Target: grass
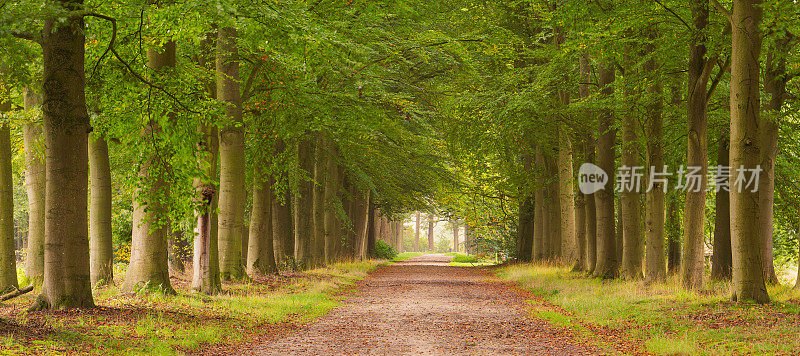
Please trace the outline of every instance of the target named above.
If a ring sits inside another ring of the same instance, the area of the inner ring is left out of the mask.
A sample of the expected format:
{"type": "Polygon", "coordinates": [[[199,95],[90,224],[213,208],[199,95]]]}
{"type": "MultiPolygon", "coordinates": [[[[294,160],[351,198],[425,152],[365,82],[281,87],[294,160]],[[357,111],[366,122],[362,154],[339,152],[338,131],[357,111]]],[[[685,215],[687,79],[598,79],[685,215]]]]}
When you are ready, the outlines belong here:
{"type": "Polygon", "coordinates": [[[604,340],[596,334],[614,335],[607,338],[606,348],[612,344],[626,343],[655,354],[709,354],[714,355],[737,354],[800,354],[800,339],[796,336],[800,327],[800,294],[787,286],[770,286],[770,294],[774,300],[772,304],[760,305],[728,302],[728,285],[724,283],[709,284],[709,289],[701,294],[684,290],[675,278],[663,284],[649,285],[636,281],[602,280],[587,277],[560,267],[529,265],[513,265],[500,268],[496,271],[501,278],[519,283],[542,299],[533,300],[531,309],[534,316],[551,321],[555,325],[567,326],[575,330],[577,334],[589,341],[604,340]]]}
{"type": "Polygon", "coordinates": [[[0,305],[0,354],[80,354],[91,353],[130,354],[132,349],[141,354],[180,354],[212,348],[227,348],[241,352],[237,345],[283,331],[290,324],[303,323],[320,317],[338,305],[342,293],[377,266],[377,261],[339,264],[328,267],[280,277],[267,277],[247,282],[226,282],[223,287],[224,292],[213,297],[190,292],[187,287],[187,281],[177,280],[174,286],[179,294],[174,296],[157,293],[120,295],[116,287],[108,287],[94,290],[96,309],[25,313],[25,308],[32,304],[38,290],[0,305]]]}
{"type": "Polygon", "coordinates": [[[453,258],[449,264],[451,266],[463,267],[486,266],[493,265],[497,263],[493,260],[483,260],[478,258],[477,256],[451,252],[444,255],[453,256],[453,258]]]}
{"type": "Polygon", "coordinates": [[[397,262],[404,261],[410,258],[421,256],[426,254],[426,252],[403,252],[398,254],[390,261],[395,262],[397,262]]]}

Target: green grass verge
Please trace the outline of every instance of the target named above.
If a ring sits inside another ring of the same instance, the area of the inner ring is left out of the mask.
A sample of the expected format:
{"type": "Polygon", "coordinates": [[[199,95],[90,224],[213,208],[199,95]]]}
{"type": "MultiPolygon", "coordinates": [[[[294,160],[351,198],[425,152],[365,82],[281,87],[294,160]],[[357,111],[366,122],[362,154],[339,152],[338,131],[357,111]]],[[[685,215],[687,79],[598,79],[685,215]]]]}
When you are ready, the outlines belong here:
{"type": "Polygon", "coordinates": [[[377,266],[377,261],[340,264],[305,272],[297,276],[258,281],[226,283],[223,287],[224,292],[215,296],[200,295],[177,286],[178,295],[174,296],[157,293],[120,295],[115,286],[94,290],[97,309],[24,313],[25,308],[31,304],[38,290],[0,305],[3,318],[0,322],[0,354],[87,354],[101,352],[105,354],[131,354],[133,350],[141,354],[181,354],[193,351],[201,351],[215,345],[235,345],[249,340],[261,334],[268,334],[280,331],[280,322],[300,323],[316,319],[338,305],[342,293],[377,266]]]}
{"type": "Polygon", "coordinates": [[[426,254],[426,252],[403,252],[398,254],[390,261],[394,262],[398,262],[406,260],[410,258],[421,256],[426,254]]]}
{"type": "MultiPolygon", "coordinates": [[[[577,334],[590,341],[598,339],[594,336],[595,330],[606,328],[620,335],[631,343],[639,345],[651,353],[667,355],[680,354],[704,354],[715,355],[738,354],[800,354],[800,339],[796,336],[800,327],[800,293],[787,286],[772,286],[769,291],[775,302],[765,305],[728,302],[728,285],[717,283],[709,285],[710,290],[701,294],[684,290],[675,278],[663,284],[647,285],[638,281],[598,280],[559,267],[526,265],[513,265],[497,269],[497,275],[504,279],[516,282],[543,298],[544,302],[532,301],[532,312],[534,316],[551,321],[555,325],[568,326],[576,330],[577,334]]],[[[623,342],[614,338],[613,342],[623,342]]]]}

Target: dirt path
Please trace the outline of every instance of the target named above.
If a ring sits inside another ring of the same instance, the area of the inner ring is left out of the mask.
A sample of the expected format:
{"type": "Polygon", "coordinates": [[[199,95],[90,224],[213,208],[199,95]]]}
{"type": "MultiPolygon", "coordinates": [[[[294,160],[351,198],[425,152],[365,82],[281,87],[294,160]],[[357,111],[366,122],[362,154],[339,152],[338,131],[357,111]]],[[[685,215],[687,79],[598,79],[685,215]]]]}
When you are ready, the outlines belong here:
{"type": "Polygon", "coordinates": [[[476,355],[517,354],[534,355],[567,355],[594,354],[590,349],[574,341],[568,330],[556,327],[544,321],[531,318],[526,310],[526,297],[522,291],[486,273],[485,269],[446,266],[450,257],[442,255],[425,255],[389,266],[380,268],[359,284],[359,291],[323,318],[302,328],[297,332],[249,351],[267,355],[303,354],[308,355],[354,354],[385,355],[410,354],[421,355],[465,354],[476,355]]]}

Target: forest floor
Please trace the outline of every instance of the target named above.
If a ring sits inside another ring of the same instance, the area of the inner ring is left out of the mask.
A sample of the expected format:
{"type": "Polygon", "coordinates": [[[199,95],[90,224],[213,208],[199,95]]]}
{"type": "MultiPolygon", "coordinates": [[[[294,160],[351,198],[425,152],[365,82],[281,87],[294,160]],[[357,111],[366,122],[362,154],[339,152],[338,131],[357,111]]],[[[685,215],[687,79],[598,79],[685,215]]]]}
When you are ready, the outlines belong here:
{"type": "Polygon", "coordinates": [[[532,292],[534,296],[530,301],[533,315],[573,330],[578,338],[599,345],[626,345],[624,353],[670,355],[796,355],[800,354],[800,291],[792,289],[792,285],[773,285],[768,287],[773,302],[765,305],[730,302],[728,283],[710,282],[700,293],[684,290],[676,276],[671,276],[667,283],[647,284],[641,281],[607,280],[588,277],[583,273],[570,272],[569,268],[544,265],[518,264],[498,267],[495,271],[497,275],[532,292]]]}
{"type": "Polygon", "coordinates": [[[301,327],[298,331],[272,341],[241,350],[242,354],[293,355],[369,354],[374,355],[403,354],[427,354],[431,355],[462,354],[493,355],[500,354],[573,355],[607,353],[578,339],[572,329],[532,316],[529,300],[537,297],[511,283],[505,282],[494,276],[489,267],[456,267],[448,265],[453,256],[429,254],[410,258],[381,267],[357,283],[356,291],[341,305],[317,321],[301,327]]]}
{"type": "MultiPolygon", "coordinates": [[[[171,283],[178,295],[167,295],[160,293],[120,293],[116,285],[95,289],[94,293],[96,308],[35,312],[29,313],[25,311],[33,302],[40,289],[0,304],[0,354],[66,354],[70,355],[97,354],[230,354],[238,352],[240,345],[264,342],[290,333],[330,311],[351,291],[355,281],[365,277],[382,261],[369,261],[354,263],[343,263],[303,272],[283,272],[279,275],[266,276],[244,281],[223,282],[223,292],[213,297],[193,292],[189,289],[190,276],[178,275],[171,278],[171,283]]],[[[124,270],[114,271],[117,276],[124,276],[124,270]]]]}

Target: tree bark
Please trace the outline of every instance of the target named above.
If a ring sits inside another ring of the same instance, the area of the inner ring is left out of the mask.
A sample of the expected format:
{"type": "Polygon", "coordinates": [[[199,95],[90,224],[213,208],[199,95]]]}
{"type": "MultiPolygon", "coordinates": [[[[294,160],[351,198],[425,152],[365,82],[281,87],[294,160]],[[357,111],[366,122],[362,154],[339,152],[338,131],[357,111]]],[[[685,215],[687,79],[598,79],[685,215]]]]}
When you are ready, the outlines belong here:
{"type": "Polygon", "coordinates": [[[245,158],[244,135],[239,84],[238,34],[236,29],[229,27],[222,27],[218,32],[216,58],[216,73],[217,99],[225,105],[226,124],[219,132],[220,181],[218,233],[220,276],[222,280],[232,280],[244,278],[245,274],[242,258],[242,244],[244,229],[244,214],[246,194],[245,189],[245,158]]]}
{"type": "Polygon", "coordinates": [[[459,251],[458,247],[459,243],[459,227],[457,219],[452,221],[453,227],[453,252],[454,252],[458,253],[459,251]]]}
{"type": "Polygon", "coordinates": [[[357,246],[355,259],[363,261],[368,258],[367,253],[368,238],[367,234],[369,207],[369,191],[359,191],[354,198],[353,211],[354,216],[353,223],[356,235],[356,246],[357,246]]]}
{"type": "MultiPolygon", "coordinates": [[[[714,233],[712,262],[711,275],[711,280],[730,280],[732,271],[732,260],[730,226],[730,194],[729,189],[720,190],[718,189],[716,193],[716,199],[715,203],[716,215],[714,233]]],[[[729,143],[727,134],[722,134],[719,140],[718,155],[717,162],[718,166],[725,167],[729,167],[729,143]]]]}
{"type": "MultiPolygon", "coordinates": [[[[608,174],[608,181],[605,188],[595,193],[597,254],[596,262],[593,274],[598,277],[605,278],[614,278],[617,274],[617,263],[615,237],[614,200],[613,186],[615,171],[614,163],[615,157],[614,148],[616,137],[616,133],[614,129],[614,115],[612,110],[604,107],[599,114],[599,131],[600,135],[597,141],[597,165],[608,174]]],[[[612,64],[602,62],[598,69],[599,86],[603,97],[608,98],[612,97],[614,93],[613,85],[615,78],[615,70],[612,64]]]]}
{"type": "Polygon", "coordinates": [[[414,250],[416,251],[420,251],[420,232],[421,214],[418,212],[416,212],[415,229],[415,237],[414,250]]]}
{"type": "Polygon", "coordinates": [[[433,234],[434,232],[434,215],[432,214],[428,214],[428,231],[427,235],[428,245],[428,250],[433,252],[435,249],[433,234]]]}
{"type": "Polygon", "coordinates": [[[775,270],[773,255],[773,225],[775,178],[775,166],[778,152],[779,120],[786,97],[786,58],[790,48],[789,44],[790,40],[788,34],[776,38],[767,52],[765,67],[764,90],[770,97],[766,112],[762,115],[759,127],[761,151],[761,159],[760,166],[763,170],[759,182],[759,227],[763,241],[763,254],[765,281],[772,284],[779,283],[775,270]]]}
{"type": "Polygon", "coordinates": [[[89,221],[90,245],[90,275],[92,285],[106,285],[114,283],[113,276],[112,215],[112,203],[111,176],[107,143],[102,135],[89,140],[89,157],[91,186],[91,203],[89,221]]]}
{"type": "MultiPolygon", "coordinates": [[[[27,122],[22,127],[25,156],[25,183],[28,202],[28,229],[27,246],[25,262],[26,274],[35,284],[41,284],[44,270],[44,247],[45,199],[45,171],[43,135],[41,123],[35,122],[27,122]]],[[[39,95],[29,88],[25,88],[23,93],[25,110],[32,110],[41,106],[39,95]]]]}
{"type": "Polygon", "coordinates": [[[668,236],[667,270],[669,274],[675,274],[679,272],[681,257],[681,245],[680,236],[681,230],[679,213],[678,208],[678,200],[676,196],[671,196],[667,199],[669,200],[667,212],[667,229],[666,229],[668,236]]]}
{"type": "MultiPolygon", "coordinates": [[[[164,173],[168,168],[164,157],[158,157],[158,150],[149,154],[140,165],[138,174],[141,180],[145,182],[145,187],[137,187],[136,198],[133,203],[133,232],[130,261],[121,290],[126,293],[141,288],[155,288],[170,294],[175,293],[170,284],[168,265],[167,246],[170,225],[166,218],[168,208],[164,203],[169,194],[169,187],[165,180],[164,173]]],[[[147,50],[148,64],[157,75],[162,75],[167,68],[174,67],[176,62],[175,51],[175,42],[168,41],[160,49],[152,48],[147,50]]],[[[156,120],[150,120],[142,130],[141,137],[149,142],[161,132],[161,128],[156,120]]]]}
{"type": "MultiPolygon", "coordinates": [[[[535,208],[534,199],[524,188],[520,190],[519,205],[519,219],[517,231],[518,235],[517,240],[517,252],[518,260],[522,262],[530,262],[533,254],[534,232],[534,212],[535,208]]],[[[523,156],[523,168],[525,172],[531,172],[531,157],[528,153],[523,156]]]]}
{"type": "MultiPolygon", "coordinates": [[[[44,276],[42,293],[31,309],[55,309],[77,307],[82,308],[94,306],[89,273],[89,250],[87,206],[88,178],[87,145],[89,118],[85,102],[84,25],[82,17],[72,16],[62,22],[54,18],[46,20],[42,34],[43,62],[43,102],[46,176],[44,276]]],[[[82,0],[58,0],[55,5],[70,9],[83,6],[82,0]]]]}
{"type": "MultiPolygon", "coordinates": [[[[643,278],[642,269],[642,259],[641,202],[642,188],[639,184],[644,184],[643,178],[638,184],[634,183],[628,187],[623,187],[620,200],[621,205],[619,218],[622,225],[622,241],[622,250],[620,270],[620,277],[626,279],[639,279],[643,278]]],[[[622,125],[623,129],[622,165],[630,168],[630,179],[635,181],[634,175],[638,173],[645,174],[641,171],[634,172],[634,168],[642,166],[638,156],[641,151],[637,134],[639,129],[638,118],[630,111],[624,116],[622,125]]],[[[630,101],[631,93],[626,89],[626,101],[630,101]]],[[[626,87],[630,86],[629,82],[626,87]]]]}
{"type": "MultiPolygon", "coordinates": [[[[560,200],[559,204],[560,210],[560,230],[561,242],[560,246],[562,259],[570,265],[574,265],[577,263],[576,244],[575,194],[574,189],[573,154],[572,141],[565,127],[559,128],[559,144],[557,161],[558,163],[559,194],[560,200]]],[[[569,105],[569,100],[567,94],[561,94],[562,100],[562,104],[569,105]]]]}
{"type": "Polygon", "coordinates": [[[367,223],[367,245],[366,243],[368,257],[370,258],[374,257],[375,248],[375,244],[377,240],[377,235],[378,235],[376,210],[374,200],[370,193],[368,206],[367,208],[368,212],[367,223]]]}
{"type": "MultiPolygon", "coordinates": [[[[298,185],[297,194],[295,198],[294,221],[295,219],[295,261],[303,268],[309,268],[312,264],[313,220],[313,181],[302,178],[298,185]]],[[[313,175],[314,169],[314,145],[308,135],[304,135],[301,139],[298,150],[298,159],[302,175],[301,176],[305,178],[306,174],[313,175]]]]}
{"type": "MultiPolygon", "coordinates": [[[[0,122],[0,293],[4,294],[11,291],[18,289],[15,248],[14,231],[14,218],[12,168],[12,161],[11,138],[10,132],[9,119],[2,117],[2,122],[0,122]]],[[[0,102],[0,117],[5,112],[10,111],[10,102],[0,102]]]]}
{"type": "MultiPolygon", "coordinates": [[[[325,157],[324,182],[318,182],[318,184],[324,183],[323,191],[324,211],[323,224],[324,238],[323,238],[325,263],[334,263],[337,253],[337,246],[340,231],[334,204],[339,195],[339,186],[338,182],[339,172],[336,149],[330,140],[326,140],[325,157]]],[[[357,247],[354,251],[360,251],[357,247]]]]}
{"type": "MultiPolygon", "coordinates": [[[[217,168],[219,144],[216,126],[201,124],[197,129],[201,139],[197,146],[198,158],[198,167],[203,175],[194,179],[193,185],[197,193],[196,198],[198,203],[196,207],[193,250],[192,278],[191,289],[209,295],[214,294],[221,290],[221,284],[219,274],[217,227],[217,216],[215,212],[218,200],[217,190],[214,184],[217,178],[217,168]]],[[[202,42],[198,59],[199,66],[211,71],[215,64],[214,45],[216,37],[216,33],[208,32],[202,42]]],[[[208,79],[206,83],[207,96],[216,97],[216,81],[208,79]]]]}
{"type": "Polygon", "coordinates": [[[706,192],[708,168],[707,157],[707,83],[709,76],[709,63],[706,59],[706,47],[707,37],[705,33],[709,18],[708,0],[695,0],[692,5],[692,10],[694,30],[690,47],[690,56],[688,68],[687,113],[688,126],[687,145],[687,166],[701,168],[697,173],[699,180],[699,187],[689,187],[686,191],[685,205],[683,219],[684,240],[683,257],[681,265],[681,278],[684,288],[698,290],[704,287],[704,235],[706,192]]]}
{"type": "MultiPolygon", "coordinates": [[[[663,182],[648,181],[649,188],[646,194],[646,233],[645,278],[648,283],[661,282],[666,280],[665,218],[665,196],[668,186],[663,182]]],[[[661,79],[656,71],[658,67],[654,58],[649,58],[644,65],[644,69],[647,75],[653,79],[648,89],[649,98],[647,106],[646,130],[647,134],[647,167],[654,172],[663,172],[669,168],[665,165],[664,154],[663,121],[663,90],[661,84],[661,79]]],[[[659,37],[653,31],[650,35],[650,40],[655,40],[659,37]]],[[[654,176],[650,170],[646,172],[650,178],[654,176]]],[[[649,47],[652,51],[654,47],[651,43],[649,47]]]]}
{"type": "MultiPolygon", "coordinates": [[[[762,36],[760,28],[763,11],[760,0],[735,0],[731,17],[732,33],[732,49],[730,102],[731,114],[731,138],[730,159],[732,168],[731,183],[735,183],[744,172],[739,171],[739,167],[746,169],[756,169],[761,160],[761,148],[759,144],[759,124],[760,96],[759,83],[762,36]]],[[[764,257],[762,232],[759,228],[759,192],[747,188],[741,183],[740,190],[732,185],[730,197],[733,269],[732,284],[732,299],[741,301],[752,300],[759,303],[769,302],[764,277],[764,257]]]]}
{"type": "Polygon", "coordinates": [[[338,176],[328,176],[327,168],[328,150],[329,140],[320,133],[315,133],[315,141],[319,143],[315,146],[314,157],[314,163],[313,176],[314,180],[312,193],[313,197],[313,206],[312,219],[313,223],[312,246],[311,252],[314,267],[320,267],[324,265],[326,260],[325,250],[326,246],[326,233],[325,224],[326,206],[330,201],[326,200],[325,189],[329,180],[335,181],[338,176]]]}
{"type": "Polygon", "coordinates": [[[277,267],[275,259],[273,240],[272,205],[273,185],[270,178],[264,176],[263,169],[269,164],[263,158],[254,168],[253,200],[252,204],[249,231],[247,262],[246,272],[249,276],[264,275],[277,272],[277,267]]]}

